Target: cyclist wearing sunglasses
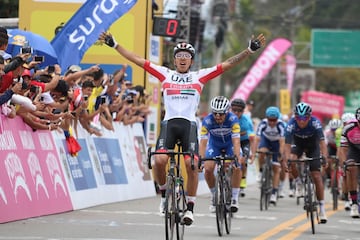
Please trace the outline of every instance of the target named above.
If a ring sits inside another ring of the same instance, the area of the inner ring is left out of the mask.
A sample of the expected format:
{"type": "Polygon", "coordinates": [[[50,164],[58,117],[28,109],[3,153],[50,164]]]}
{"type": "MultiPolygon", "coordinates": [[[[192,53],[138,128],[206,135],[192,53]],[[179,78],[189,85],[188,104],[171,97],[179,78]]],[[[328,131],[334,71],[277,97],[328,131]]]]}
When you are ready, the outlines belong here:
{"type": "MultiPolygon", "coordinates": [[[[283,166],[286,172],[288,172],[288,159],[294,160],[300,158],[304,152],[308,158],[319,158],[321,155],[328,156],[327,145],[326,147],[325,138],[321,122],[316,117],[312,116],[312,110],[311,106],[304,102],[300,102],[295,106],[294,115],[289,121],[285,133],[285,157],[283,162],[283,166]]],[[[319,215],[320,223],[326,223],[327,219],[325,211],[324,188],[321,172],[321,163],[320,159],[311,160],[310,167],[311,175],[316,188],[316,194],[320,209],[319,215]]],[[[292,163],[291,170],[296,182],[296,194],[298,197],[303,196],[301,181],[296,166],[292,163]]]]}
{"type": "Polygon", "coordinates": [[[243,114],[247,105],[243,99],[238,98],[232,100],[231,105],[231,111],[239,118],[240,130],[241,128],[240,135],[240,141],[245,163],[242,167],[242,176],[240,184],[240,196],[245,198],[245,189],[247,185],[246,181],[247,171],[247,159],[250,159],[250,164],[252,164],[252,154],[255,153],[255,146],[254,144],[255,136],[253,124],[251,118],[247,115],[243,114]]]}
{"type": "MultiPolygon", "coordinates": [[[[190,72],[190,68],[194,62],[195,50],[191,44],[185,43],[180,43],[175,46],[173,56],[175,71],[166,67],[157,65],[146,59],[126,49],[115,41],[114,37],[109,33],[103,32],[98,39],[116,50],[120,55],[142,68],[160,81],[162,90],[165,111],[165,115],[160,127],[160,134],[156,146],[156,151],[167,151],[167,149],[174,149],[178,139],[181,140],[182,151],[187,152],[193,152],[196,156],[198,153],[198,144],[196,120],[196,113],[204,85],[214,78],[237,65],[263,46],[265,43],[265,38],[262,33],[256,38],[251,39],[247,48],[234,56],[215,66],[190,72]]],[[[198,184],[198,171],[191,169],[190,156],[186,156],[185,162],[188,179],[186,188],[187,192],[187,210],[183,217],[182,222],[187,225],[191,225],[194,219],[193,212],[198,184]]],[[[168,156],[159,154],[155,156],[154,169],[154,176],[162,196],[160,206],[160,211],[163,212],[165,200],[166,180],[166,168],[168,161],[168,156]]],[[[195,160],[195,167],[198,161],[195,160]]]]}
{"type": "MultiPolygon", "coordinates": [[[[356,163],[359,164],[360,162],[360,107],[355,112],[355,120],[349,120],[343,128],[340,145],[340,160],[344,161],[345,159],[345,164],[349,166],[356,163]]],[[[358,192],[358,167],[348,167],[346,173],[347,189],[350,195],[351,206],[350,209],[350,216],[353,218],[359,218],[358,192]]]]}
{"type": "MultiPolygon", "coordinates": [[[[229,111],[230,103],[228,99],[222,96],[217,96],[211,100],[211,107],[212,113],[211,113],[203,119],[202,123],[200,139],[199,152],[200,156],[204,156],[208,158],[219,156],[221,155],[221,150],[225,148],[227,157],[235,155],[237,157],[240,164],[240,168],[235,168],[232,175],[232,191],[231,212],[237,212],[238,208],[238,198],[240,189],[241,171],[241,167],[244,163],[244,159],[240,157],[240,127],[237,116],[233,113],[229,111]]],[[[215,178],[214,171],[216,162],[212,161],[204,161],[205,179],[212,195],[211,203],[209,208],[210,212],[215,212],[216,209],[214,205],[215,183],[215,178]]]]}
{"type": "Polygon", "coordinates": [[[262,169],[265,159],[265,154],[264,153],[270,151],[273,152],[272,162],[273,170],[273,174],[272,185],[273,183],[272,193],[270,199],[270,203],[276,204],[277,199],[280,176],[280,166],[279,159],[284,149],[284,138],[285,126],[284,122],[280,118],[280,114],[279,107],[271,106],[266,109],[265,114],[266,118],[261,121],[258,127],[256,132],[255,145],[259,152],[265,152],[259,154],[258,158],[259,162],[259,166],[260,176],[261,176],[262,169]]]}

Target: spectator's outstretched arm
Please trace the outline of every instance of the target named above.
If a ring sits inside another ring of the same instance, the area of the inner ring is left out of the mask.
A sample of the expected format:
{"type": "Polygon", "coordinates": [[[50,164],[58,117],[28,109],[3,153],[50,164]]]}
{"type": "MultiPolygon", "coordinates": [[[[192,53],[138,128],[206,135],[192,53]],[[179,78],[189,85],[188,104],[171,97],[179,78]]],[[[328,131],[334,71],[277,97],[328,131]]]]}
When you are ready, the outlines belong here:
{"type": "Polygon", "coordinates": [[[248,58],[248,56],[252,54],[265,45],[266,41],[265,36],[262,34],[261,34],[256,37],[258,38],[253,38],[249,41],[249,45],[247,49],[246,49],[234,56],[226,60],[221,64],[224,71],[228,70],[240,63],[247,58],[248,58]]]}
{"type": "Polygon", "coordinates": [[[111,34],[112,33],[106,33],[104,32],[100,35],[99,40],[103,42],[107,45],[113,48],[125,58],[130,61],[139,66],[139,67],[143,67],[145,63],[146,59],[143,58],[134,53],[129,51],[117,43],[115,39],[111,34]]]}
{"type": "Polygon", "coordinates": [[[12,88],[7,90],[1,95],[0,96],[0,105],[4,104],[5,103],[11,99],[14,93],[20,93],[22,86],[22,84],[20,83],[16,83],[12,88]]]}

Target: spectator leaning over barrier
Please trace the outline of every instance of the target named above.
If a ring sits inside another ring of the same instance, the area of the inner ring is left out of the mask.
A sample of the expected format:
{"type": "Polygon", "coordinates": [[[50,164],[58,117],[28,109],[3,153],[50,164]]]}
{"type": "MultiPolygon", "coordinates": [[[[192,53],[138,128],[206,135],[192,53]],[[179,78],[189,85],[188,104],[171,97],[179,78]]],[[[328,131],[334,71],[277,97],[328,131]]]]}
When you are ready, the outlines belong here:
{"type": "Polygon", "coordinates": [[[8,37],[9,39],[6,28],[0,27],[0,54],[6,62],[12,58],[12,56],[4,51],[7,49],[8,43],[8,37]]]}
{"type": "MultiPolygon", "coordinates": [[[[13,105],[8,105],[7,102],[11,99],[13,94],[16,93],[20,93],[22,85],[21,83],[15,83],[12,87],[8,89],[2,94],[0,96],[1,113],[11,118],[15,117],[16,116],[16,112],[15,107],[11,106],[13,105]]],[[[0,82],[2,81],[2,77],[4,73],[4,59],[1,55],[0,58],[0,82]]]]}

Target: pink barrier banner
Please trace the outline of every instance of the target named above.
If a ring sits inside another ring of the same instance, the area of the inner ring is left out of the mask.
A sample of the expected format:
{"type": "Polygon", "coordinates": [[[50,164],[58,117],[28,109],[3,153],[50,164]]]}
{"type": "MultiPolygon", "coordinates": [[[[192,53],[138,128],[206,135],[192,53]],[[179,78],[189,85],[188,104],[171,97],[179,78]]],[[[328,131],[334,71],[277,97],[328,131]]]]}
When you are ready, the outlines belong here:
{"type": "Polygon", "coordinates": [[[0,223],[22,219],[68,211],[73,209],[65,179],[62,170],[52,135],[49,131],[34,131],[25,124],[21,118],[9,119],[0,115],[3,127],[3,131],[0,135],[0,216],[0,223]]]}
{"type": "Polygon", "coordinates": [[[236,90],[231,99],[240,98],[246,101],[252,92],[265,76],[266,76],[273,66],[280,58],[287,49],[291,46],[291,42],[283,38],[279,38],[274,40],[268,45],[252,67],[239,86],[236,90]]]}
{"type": "Polygon", "coordinates": [[[344,110],[344,106],[345,100],[343,96],[336,95],[323,92],[315,91],[306,91],[302,93],[301,101],[305,102],[311,105],[313,114],[318,117],[321,118],[324,116],[332,118],[332,117],[336,117],[340,118],[344,110]]]}
{"type": "Polygon", "coordinates": [[[287,84],[287,88],[290,94],[291,94],[292,90],[292,88],[294,80],[296,67],[296,58],[292,55],[287,54],[286,57],[286,68],[287,84]]]}

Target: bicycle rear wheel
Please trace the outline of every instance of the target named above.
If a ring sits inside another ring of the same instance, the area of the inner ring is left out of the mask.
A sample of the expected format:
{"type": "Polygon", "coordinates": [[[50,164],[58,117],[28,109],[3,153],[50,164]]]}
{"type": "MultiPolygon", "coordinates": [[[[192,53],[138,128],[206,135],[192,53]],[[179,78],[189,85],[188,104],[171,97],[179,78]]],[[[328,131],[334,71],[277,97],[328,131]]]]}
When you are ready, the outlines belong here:
{"type": "Polygon", "coordinates": [[[225,209],[224,202],[224,191],[222,183],[222,177],[218,175],[216,176],[215,189],[215,197],[216,215],[216,219],[217,225],[218,235],[221,236],[223,235],[224,221],[224,213],[225,209]]]}
{"type": "Polygon", "coordinates": [[[231,208],[232,190],[230,179],[230,176],[226,176],[224,180],[224,193],[225,199],[224,197],[225,203],[224,211],[225,225],[225,229],[227,234],[230,234],[231,230],[231,221],[232,215],[231,208]]]}
{"type": "Polygon", "coordinates": [[[170,240],[174,239],[175,234],[176,234],[178,218],[176,211],[176,207],[175,188],[175,183],[173,179],[169,180],[168,178],[168,186],[166,191],[165,212],[165,230],[166,240],[170,240]]]}

